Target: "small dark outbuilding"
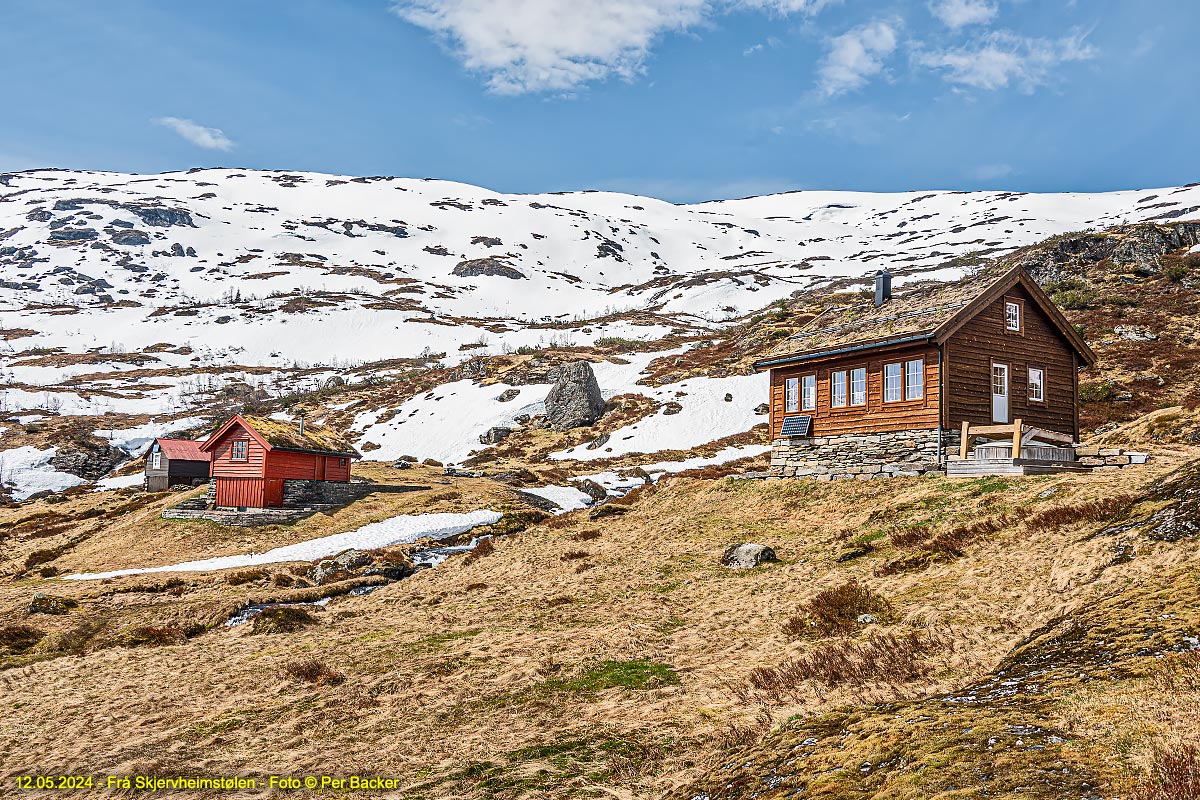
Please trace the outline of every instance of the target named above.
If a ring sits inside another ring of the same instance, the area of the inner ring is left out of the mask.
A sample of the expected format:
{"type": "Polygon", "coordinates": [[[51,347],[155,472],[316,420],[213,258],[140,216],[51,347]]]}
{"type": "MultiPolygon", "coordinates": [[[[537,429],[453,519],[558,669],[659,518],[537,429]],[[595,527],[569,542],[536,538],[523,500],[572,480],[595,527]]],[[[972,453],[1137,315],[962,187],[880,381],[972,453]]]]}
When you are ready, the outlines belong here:
{"type": "Polygon", "coordinates": [[[202,441],[162,438],[158,438],[152,444],[147,454],[145,468],[147,491],[164,491],[175,485],[193,485],[206,482],[210,474],[210,458],[208,453],[201,450],[202,441]]]}

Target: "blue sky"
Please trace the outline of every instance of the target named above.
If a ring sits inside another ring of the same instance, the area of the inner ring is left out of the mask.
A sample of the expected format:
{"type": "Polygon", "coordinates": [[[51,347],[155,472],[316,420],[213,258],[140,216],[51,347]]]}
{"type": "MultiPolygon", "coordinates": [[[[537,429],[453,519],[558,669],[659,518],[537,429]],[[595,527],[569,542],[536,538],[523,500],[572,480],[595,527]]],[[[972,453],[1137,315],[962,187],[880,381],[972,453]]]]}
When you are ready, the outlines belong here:
{"type": "Polygon", "coordinates": [[[209,0],[205,2],[4,0],[0,7],[3,114],[0,118],[0,170],[58,167],[150,172],[217,166],[446,178],[511,192],[613,188],[682,202],[799,189],[928,189],[1098,190],[1174,185],[1200,180],[1200,111],[1193,92],[1200,69],[1200,5],[1190,0],[893,0],[354,0],[350,2],[209,0]]]}

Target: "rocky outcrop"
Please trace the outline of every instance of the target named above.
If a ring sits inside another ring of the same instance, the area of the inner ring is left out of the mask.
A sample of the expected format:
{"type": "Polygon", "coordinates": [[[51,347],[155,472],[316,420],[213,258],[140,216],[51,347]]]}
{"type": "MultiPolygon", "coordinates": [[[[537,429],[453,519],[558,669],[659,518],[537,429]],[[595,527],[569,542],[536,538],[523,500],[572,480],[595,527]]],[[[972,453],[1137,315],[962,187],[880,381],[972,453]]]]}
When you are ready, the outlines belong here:
{"type": "Polygon", "coordinates": [[[1200,243],[1200,222],[1176,222],[1164,224],[1144,223],[1120,227],[1103,232],[1086,232],[1055,237],[1014,258],[1011,263],[1023,266],[1038,283],[1043,284],[1074,277],[1083,277],[1088,267],[1106,259],[1115,267],[1134,274],[1153,276],[1161,271],[1163,254],[1200,243]]]}
{"type": "Polygon", "coordinates": [[[722,565],[728,568],[737,569],[753,568],[764,563],[778,561],[777,555],[771,547],[753,543],[742,543],[731,546],[725,550],[721,560],[722,565]]]}
{"type": "Polygon", "coordinates": [[[592,425],[603,414],[605,403],[590,363],[583,360],[558,367],[553,374],[555,382],[545,400],[545,419],[548,426],[560,431],[573,428],[592,425]]]}
{"type": "Polygon", "coordinates": [[[113,230],[110,237],[114,244],[126,246],[136,246],[149,244],[151,240],[148,234],[143,231],[132,229],[113,230]]]}
{"type": "Polygon", "coordinates": [[[497,402],[508,402],[519,396],[520,390],[511,388],[503,391],[496,398],[497,402]]]}
{"type": "Polygon", "coordinates": [[[483,434],[478,437],[481,444],[498,444],[514,432],[514,428],[496,426],[489,429],[483,434]]]}
{"type": "Polygon", "coordinates": [[[122,461],[128,457],[124,451],[98,440],[77,440],[67,445],[59,446],[50,463],[57,471],[69,473],[88,480],[96,480],[108,474],[122,461]]]}
{"type": "Polygon", "coordinates": [[[497,257],[484,258],[462,261],[450,271],[455,275],[463,277],[492,276],[503,277],[516,280],[525,278],[526,276],[497,257]]]}

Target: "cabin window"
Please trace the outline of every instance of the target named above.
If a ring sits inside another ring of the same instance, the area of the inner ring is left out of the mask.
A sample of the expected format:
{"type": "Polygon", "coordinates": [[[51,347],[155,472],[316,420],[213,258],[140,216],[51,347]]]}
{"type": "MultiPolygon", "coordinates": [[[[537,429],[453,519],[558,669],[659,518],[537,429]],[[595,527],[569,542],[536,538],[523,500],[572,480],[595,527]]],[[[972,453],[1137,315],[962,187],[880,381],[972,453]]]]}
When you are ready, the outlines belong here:
{"type": "Polygon", "coordinates": [[[151,463],[151,469],[161,469],[161,455],[162,455],[160,451],[156,451],[152,454],[151,463]]]}
{"type": "Polygon", "coordinates": [[[231,460],[238,461],[244,461],[248,459],[248,440],[236,440],[232,443],[231,456],[231,460]]]}
{"type": "Polygon", "coordinates": [[[799,410],[799,378],[789,378],[785,380],[785,412],[794,412],[799,410]]]}
{"type": "Polygon", "coordinates": [[[1005,301],[1005,323],[1007,331],[1018,332],[1021,330],[1021,307],[1020,303],[1011,301],[1005,301]]]}
{"type": "Polygon", "coordinates": [[[847,371],[836,371],[831,374],[831,407],[838,408],[847,406],[847,371]]]}
{"type": "Polygon", "coordinates": [[[1044,370],[1041,368],[1029,367],[1028,374],[1029,398],[1031,402],[1045,402],[1044,370]]]}
{"type": "Polygon", "coordinates": [[[850,371],[850,405],[855,406],[862,406],[867,404],[866,372],[866,368],[857,368],[850,371]]]}
{"type": "Polygon", "coordinates": [[[801,405],[803,410],[808,411],[816,410],[816,375],[807,375],[802,377],[801,382],[801,405]]]}
{"type": "Polygon", "coordinates": [[[905,400],[915,400],[923,398],[924,380],[924,364],[923,360],[911,360],[906,362],[905,369],[905,400]]]}
{"type": "Polygon", "coordinates": [[[898,363],[885,364],[884,371],[884,402],[899,402],[902,398],[902,365],[898,363]]]}
{"type": "Polygon", "coordinates": [[[347,464],[347,459],[345,458],[341,458],[340,461],[340,466],[344,468],[347,464]]]}

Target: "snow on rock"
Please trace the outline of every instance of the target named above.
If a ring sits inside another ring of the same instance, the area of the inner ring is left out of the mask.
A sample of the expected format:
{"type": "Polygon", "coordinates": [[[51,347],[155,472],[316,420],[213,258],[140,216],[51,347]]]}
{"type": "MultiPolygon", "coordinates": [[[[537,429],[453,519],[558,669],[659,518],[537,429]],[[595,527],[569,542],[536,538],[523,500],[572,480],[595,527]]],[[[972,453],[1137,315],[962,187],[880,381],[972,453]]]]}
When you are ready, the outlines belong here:
{"type": "Polygon", "coordinates": [[[708,457],[701,456],[677,461],[667,461],[641,465],[641,468],[652,475],[670,474],[722,464],[732,461],[753,457],[770,451],[772,447],[765,445],[748,445],[737,447],[727,447],[708,457]]]}
{"type": "Polygon", "coordinates": [[[615,457],[633,453],[652,453],[668,450],[685,450],[746,431],[761,421],[754,413],[754,408],[762,402],[768,391],[768,376],[764,374],[723,378],[693,378],[655,388],[639,386],[630,389],[664,403],[674,402],[683,407],[676,413],[668,415],[666,407],[649,417],[616,430],[604,447],[589,450],[585,444],[550,454],[550,459],[585,461],[615,457]],[[726,395],[733,395],[731,400],[725,401],[726,395]]]}
{"type": "Polygon", "coordinates": [[[144,473],[140,472],[129,475],[109,477],[101,479],[95,482],[95,491],[113,490],[140,486],[144,483],[145,477],[144,473]]]}
{"type": "Polygon", "coordinates": [[[84,483],[84,479],[72,474],[58,471],[49,463],[57,451],[55,447],[40,450],[31,446],[24,446],[0,452],[0,483],[10,488],[14,500],[23,500],[36,493],[48,490],[57,492],[84,483]]]}
{"type": "Polygon", "coordinates": [[[359,529],[273,549],[264,553],[219,557],[182,563],[166,566],[120,570],[102,573],[85,573],[63,576],[71,580],[94,580],[139,574],[171,572],[197,572],[296,561],[310,561],[352,549],[369,550],[401,543],[410,543],[423,538],[441,539],[467,532],[479,526],[495,524],[502,518],[501,514],[488,510],[479,510],[467,513],[449,513],[418,515],[401,515],[366,525],[359,529]]]}
{"type": "Polygon", "coordinates": [[[546,499],[556,504],[565,512],[577,510],[591,505],[593,501],[591,496],[580,490],[570,486],[548,485],[542,487],[521,489],[523,493],[532,494],[546,499]]]}
{"type": "Polygon", "coordinates": [[[94,431],[94,435],[109,442],[109,444],[133,456],[142,455],[155,439],[171,433],[192,428],[202,424],[207,420],[199,417],[189,417],[175,420],[159,422],[152,420],[146,424],[125,429],[103,429],[94,431]]]}

